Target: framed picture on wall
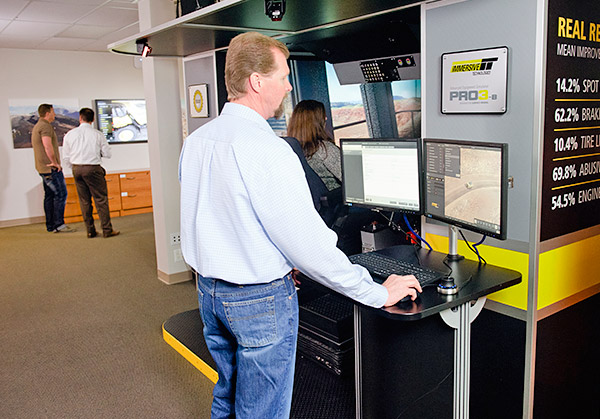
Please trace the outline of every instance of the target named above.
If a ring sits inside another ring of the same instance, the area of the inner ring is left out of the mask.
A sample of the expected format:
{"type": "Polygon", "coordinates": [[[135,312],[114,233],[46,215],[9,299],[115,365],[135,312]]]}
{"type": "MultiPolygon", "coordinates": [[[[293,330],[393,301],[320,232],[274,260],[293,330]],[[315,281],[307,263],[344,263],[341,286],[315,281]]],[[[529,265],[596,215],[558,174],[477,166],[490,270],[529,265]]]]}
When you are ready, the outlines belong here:
{"type": "Polygon", "coordinates": [[[507,100],[507,77],[508,47],[502,47],[447,53],[442,54],[441,112],[445,114],[486,113],[505,113],[507,100]]]}
{"type": "Polygon", "coordinates": [[[31,139],[31,132],[34,126],[39,121],[38,106],[44,103],[53,105],[56,117],[52,124],[56,132],[59,145],[62,145],[63,138],[66,133],[79,125],[79,103],[78,99],[53,99],[45,98],[41,99],[9,99],[9,114],[13,139],[13,149],[32,148],[31,139]]]}
{"type": "Polygon", "coordinates": [[[198,84],[196,85],[192,85],[188,87],[189,111],[190,117],[195,118],[205,118],[209,117],[208,105],[207,88],[207,84],[198,84]]]}

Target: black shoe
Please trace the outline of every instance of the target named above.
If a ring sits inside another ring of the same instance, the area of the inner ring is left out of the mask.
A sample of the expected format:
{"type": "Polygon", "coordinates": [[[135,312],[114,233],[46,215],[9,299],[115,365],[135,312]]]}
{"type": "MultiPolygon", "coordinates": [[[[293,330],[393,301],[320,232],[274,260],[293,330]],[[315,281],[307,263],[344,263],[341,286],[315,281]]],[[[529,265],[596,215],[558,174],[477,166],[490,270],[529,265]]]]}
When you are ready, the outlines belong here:
{"type": "Polygon", "coordinates": [[[97,232],[95,231],[91,232],[88,232],[87,235],[88,238],[93,238],[97,236],[97,232]]]}
{"type": "Polygon", "coordinates": [[[112,230],[111,232],[107,233],[103,233],[103,237],[106,238],[116,236],[120,234],[120,231],[112,230]]]}

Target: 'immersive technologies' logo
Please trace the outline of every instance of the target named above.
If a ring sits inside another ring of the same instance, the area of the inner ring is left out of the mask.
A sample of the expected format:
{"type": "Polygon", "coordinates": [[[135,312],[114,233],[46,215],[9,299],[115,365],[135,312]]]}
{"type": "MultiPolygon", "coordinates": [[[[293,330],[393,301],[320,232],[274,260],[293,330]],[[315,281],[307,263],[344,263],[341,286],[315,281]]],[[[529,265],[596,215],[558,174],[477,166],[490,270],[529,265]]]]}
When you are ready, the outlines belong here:
{"type": "Polygon", "coordinates": [[[457,61],[453,62],[451,68],[450,72],[453,73],[468,72],[472,72],[475,74],[490,74],[494,62],[498,61],[498,57],[494,57],[492,58],[487,58],[465,61],[457,61]]]}

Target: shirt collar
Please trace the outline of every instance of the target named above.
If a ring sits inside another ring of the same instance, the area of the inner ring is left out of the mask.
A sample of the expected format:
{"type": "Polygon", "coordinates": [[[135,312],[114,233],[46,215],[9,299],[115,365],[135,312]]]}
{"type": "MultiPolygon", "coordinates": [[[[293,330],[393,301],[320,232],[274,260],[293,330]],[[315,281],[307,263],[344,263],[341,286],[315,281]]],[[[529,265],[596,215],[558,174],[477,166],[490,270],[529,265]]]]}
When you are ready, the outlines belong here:
{"type": "Polygon", "coordinates": [[[260,128],[268,131],[273,133],[271,126],[268,123],[259,113],[247,106],[235,103],[227,102],[224,107],[221,113],[223,115],[230,115],[239,117],[247,119],[257,124],[260,128]]]}

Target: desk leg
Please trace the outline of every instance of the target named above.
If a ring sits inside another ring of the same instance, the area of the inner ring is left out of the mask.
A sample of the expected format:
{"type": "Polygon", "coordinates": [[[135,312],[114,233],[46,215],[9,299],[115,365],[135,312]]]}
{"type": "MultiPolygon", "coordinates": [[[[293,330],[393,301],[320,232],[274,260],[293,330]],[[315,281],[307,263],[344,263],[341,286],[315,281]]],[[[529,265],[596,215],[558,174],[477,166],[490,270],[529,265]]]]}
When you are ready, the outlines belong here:
{"type": "Polygon", "coordinates": [[[454,338],[454,375],[453,414],[453,419],[469,419],[470,383],[470,347],[471,323],[481,311],[485,302],[486,298],[482,297],[472,305],[471,302],[466,303],[459,306],[454,310],[446,310],[440,313],[444,322],[455,329],[454,338]]]}
{"type": "Polygon", "coordinates": [[[356,414],[355,415],[356,419],[361,419],[362,417],[361,407],[362,403],[361,398],[362,393],[361,388],[361,349],[360,345],[361,337],[361,325],[360,311],[358,306],[354,304],[354,334],[355,356],[355,410],[356,414]]]}

